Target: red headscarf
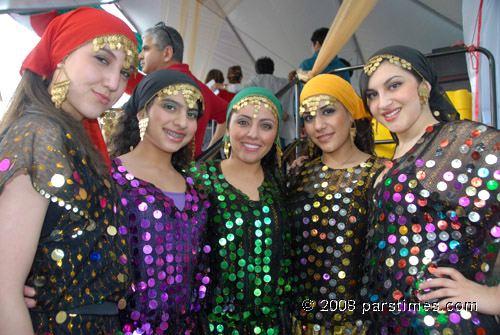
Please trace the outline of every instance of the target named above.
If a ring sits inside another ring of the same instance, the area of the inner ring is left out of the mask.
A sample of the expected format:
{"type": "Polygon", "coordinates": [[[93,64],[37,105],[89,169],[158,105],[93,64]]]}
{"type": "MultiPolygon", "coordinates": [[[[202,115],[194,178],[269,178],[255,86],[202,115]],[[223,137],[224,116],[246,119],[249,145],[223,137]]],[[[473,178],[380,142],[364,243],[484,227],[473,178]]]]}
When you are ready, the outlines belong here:
{"type": "MultiPolygon", "coordinates": [[[[46,78],[50,78],[55,70],[56,66],[71,52],[87,42],[94,41],[95,48],[101,48],[108,42],[116,42],[116,47],[124,51],[126,55],[124,68],[136,67],[138,60],[137,42],[133,31],[119,18],[103,10],[89,7],[84,7],[68,12],[53,19],[50,23],[39,42],[22,63],[21,74],[27,69],[46,78]],[[100,36],[107,37],[102,40],[98,46],[95,39],[100,36]]],[[[106,160],[110,164],[106,146],[97,120],[85,120],[84,126],[93,142],[106,160]]]]}

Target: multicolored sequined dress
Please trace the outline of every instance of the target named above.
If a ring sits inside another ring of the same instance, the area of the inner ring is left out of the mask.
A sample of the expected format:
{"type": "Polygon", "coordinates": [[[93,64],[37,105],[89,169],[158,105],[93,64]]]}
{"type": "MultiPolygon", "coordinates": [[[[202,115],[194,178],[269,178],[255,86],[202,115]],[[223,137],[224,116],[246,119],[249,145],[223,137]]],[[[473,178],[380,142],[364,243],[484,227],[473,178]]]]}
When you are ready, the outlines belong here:
{"type": "Polygon", "coordinates": [[[290,289],[288,278],[288,269],[290,265],[289,250],[288,210],[278,182],[274,175],[266,171],[263,184],[259,187],[260,201],[254,201],[228,183],[220,169],[220,160],[191,167],[190,171],[194,176],[196,184],[206,192],[211,204],[209,211],[210,220],[207,229],[212,248],[211,271],[212,283],[208,295],[208,306],[207,310],[211,334],[245,335],[250,334],[287,334],[285,331],[288,302],[285,296],[290,289]]]}
{"type": "Polygon", "coordinates": [[[497,254],[500,238],[500,195],[498,186],[500,179],[500,163],[498,159],[500,148],[500,131],[469,121],[455,121],[427,128],[426,132],[412,149],[401,158],[387,163],[388,170],[374,191],[371,211],[373,215],[367,241],[366,275],[362,279],[363,287],[360,294],[371,303],[370,308],[381,310],[370,313],[374,321],[374,334],[430,334],[434,335],[471,334],[498,334],[499,326],[493,317],[471,311],[472,306],[465,310],[464,306],[444,312],[439,312],[433,302],[418,305],[417,291],[419,283],[432,277],[431,272],[436,267],[454,267],[469,279],[482,284],[488,284],[497,254]]]}
{"type": "Polygon", "coordinates": [[[197,313],[200,309],[209,279],[206,275],[206,262],[205,255],[210,252],[209,247],[203,244],[203,236],[209,204],[193,186],[192,179],[186,178],[187,185],[184,210],[178,210],[174,203],[163,191],[152,184],[137,178],[124,167],[120,159],[115,158],[112,163],[112,175],[120,190],[121,200],[129,220],[128,232],[131,248],[131,261],[133,266],[132,293],[123,317],[125,335],[138,334],[197,334],[197,313]]]}
{"type": "Polygon", "coordinates": [[[358,312],[361,308],[360,303],[356,298],[359,288],[359,280],[362,275],[363,254],[369,213],[367,209],[369,202],[368,193],[374,182],[374,175],[383,165],[383,159],[373,157],[355,167],[335,170],[323,164],[320,156],[304,165],[296,177],[291,176],[290,194],[289,201],[293,209],[292,248],[293,279],[292,283],[293,303],[294,334],[320,335],[347,334],[364,334],[364,327],[358,312]]]}
{"type": "Polygon", "coordinates": [[[118,231],[126,222],[118,195],[110,176],[99,177],[88,166],[79,146],[72,139],[72,134],[51,119],[29,112],[13,123],[1,136],[0,149],[0,190],[17,173],[26,173],[30,176],[33,186],[41,195],[50,200],[33,263],[25,285],[37,288],[37,306],[29,310],[35,332],[39,334],[113,334],[120,329],[117,306],[126,306],[125,296],[129,283],[128,244],[118,231]]]}

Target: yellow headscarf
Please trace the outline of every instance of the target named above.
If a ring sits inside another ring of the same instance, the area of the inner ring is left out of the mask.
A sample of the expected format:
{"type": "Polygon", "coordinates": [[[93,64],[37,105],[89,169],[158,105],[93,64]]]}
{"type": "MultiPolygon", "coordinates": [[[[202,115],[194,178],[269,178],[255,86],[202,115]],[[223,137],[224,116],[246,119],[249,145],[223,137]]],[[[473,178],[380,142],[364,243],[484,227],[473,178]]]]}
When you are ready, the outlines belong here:
{"type": "Polygon", "coordinates": [[[340,101],[343,105],[351,114],[355,120],[359,119],[366,118],[371,120],[371,116],[365,110],[363,102],[348,82],[339,76],[331,74],[321,74],[314,77],[305,84],[300,95],[300,110],[299,114],[301,117],[306,110],[314,115],[320,101],[323,100],[340,101]]]}

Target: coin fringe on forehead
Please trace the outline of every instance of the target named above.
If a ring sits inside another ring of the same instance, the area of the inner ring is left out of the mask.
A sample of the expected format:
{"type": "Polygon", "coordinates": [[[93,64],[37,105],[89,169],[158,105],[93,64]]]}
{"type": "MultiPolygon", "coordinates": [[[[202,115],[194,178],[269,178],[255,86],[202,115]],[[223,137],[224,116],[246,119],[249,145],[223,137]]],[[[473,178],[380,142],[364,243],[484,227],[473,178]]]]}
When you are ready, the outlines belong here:
{"type": "Polygon", "coordinates": [[[308,97],[304,99],[300,107],[299,112],[299,116],[302,117],[305,112],[310,112],[311,116],[315,116],[316,113],[318,108],[321,101],[325,101],[325,105],[330,105],[335,106],[337,102],[337,98],[330,95],[324,94],[318,94],[320,95],[315,95],[308,97]]]}
{"type": "Polygon", "coordinates": [[[126,55],[123,68],[127,69],[134,68],[135,73],[137,71],[138,57],[138,51],[137,47],[131,40],[126,37],[122,35],[113,34],[95,37],[93,40],[93,51],[96,52],[102,49],[108,45],[110,50],[122,50],[126,55]]]}
{"type": "Polygon", "coordinates": [[[186,101],[189,108],[197,108],[197,101],[200,101],[203,105],[203,97],[201,93],[197,88],[190,84],[182,83],[173,84],[168,86],[164,88],[154,95],[146,102],[145,106],[149,105],[149,104],[157,95],[159,99],[163,99],[169,96],[175,96],[181,93],[186,101]]]}
{"type": "Polygon", "coordinates": [[[410,71],[413,69],[424,81],[425,79],[423,76],[418,70],[414,68],[410,62],[398,56],[386,54],[378,55],[373,57],[365,63],[364,71],[369,77],[376,71],[378,67],[384,60],[388,60],[392,64],[399,66],[404,69],[410,71]]]}
{"type": "Polygon", "coordinates": [[[233,110],[238,111],[250,104],[250,105],[254,106],[254,113],[253,117],[256,118],[258,113],[261,109],[261,105],[264,104],[264,107],[272,112],[275,117],[279,120],[278,112],[275,106],[267,97],[260,95],[249,95],[241,100],[233,106],[233,110]]]}

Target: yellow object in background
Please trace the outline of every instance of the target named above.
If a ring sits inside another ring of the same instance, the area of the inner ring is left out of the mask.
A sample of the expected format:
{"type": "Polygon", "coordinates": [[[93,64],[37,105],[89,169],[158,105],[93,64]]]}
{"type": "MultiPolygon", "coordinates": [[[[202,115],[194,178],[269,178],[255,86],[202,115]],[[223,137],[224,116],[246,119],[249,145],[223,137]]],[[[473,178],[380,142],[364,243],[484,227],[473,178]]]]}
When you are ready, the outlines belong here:
{"type": "Polygon", "coordinates": [[[395,148],[395,143],[383,144],[377,144],[377,141],[388,140],[393,141],[390,133],[388,129],[380,123],[377,123],[373,117],[372,121],[372,125],[375,139],[375,155],[381,157],[392,158],[395,148]]]}
{"type": "Polygon", "coordinates": [[[447,91],[446,94],[453,104],[457,111],[460,115],[460,119],[465,119],[472,120],[472,93],[464,89],[454,91],[447,91]]]}

